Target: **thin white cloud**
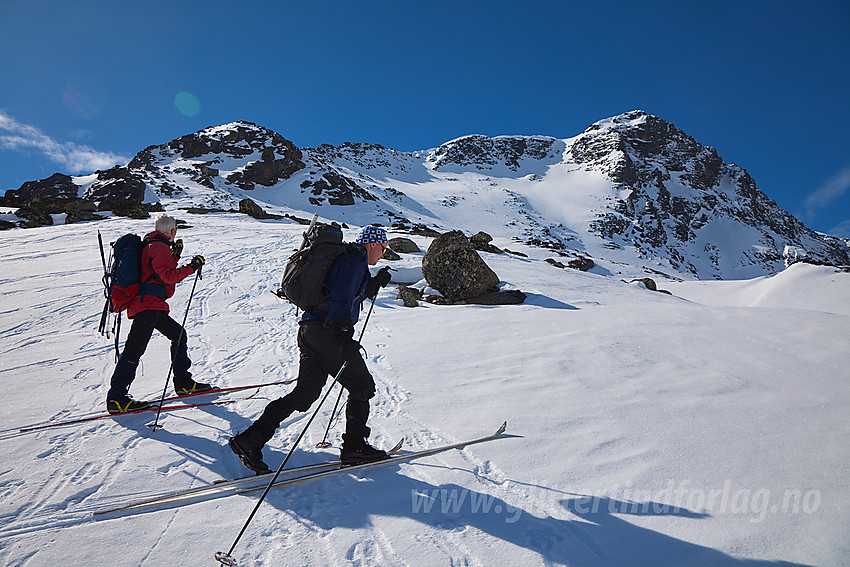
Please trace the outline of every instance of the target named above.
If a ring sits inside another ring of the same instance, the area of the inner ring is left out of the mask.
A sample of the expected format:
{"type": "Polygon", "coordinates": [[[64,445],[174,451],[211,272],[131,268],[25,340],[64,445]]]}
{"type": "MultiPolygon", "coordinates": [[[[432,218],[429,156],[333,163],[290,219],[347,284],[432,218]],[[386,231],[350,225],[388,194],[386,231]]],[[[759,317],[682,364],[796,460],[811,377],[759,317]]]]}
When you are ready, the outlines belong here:
{"type": "Polygon", "coordinates": [[[45,134],[36,127],[21,123],[0,109],[0,148],[16,151],[38,151],[52,161],[62,166],[70,173],[92,172],[101,169],[107,169],[115,165],[128,163],[130,158],[110,152],[102,152],[88,146],[69,142],[60,142],[45,134]]]}
{"type": "Polygon", "coordinates": [[[807,219],[811,221],[816,215],[817,211],[828,207],[835,201],[844,195],[850,188],[850,167],[842,170],[835,175],[826,180],[819,188],[811,193],[806,199],[804,204],[806,211],[807,219]]]}
{"type": "Polygon", "coordinates": [[[826,233],[828,234],[842,238],[850,239],[850,220],[846,220],[841,222],[826,233]]]}

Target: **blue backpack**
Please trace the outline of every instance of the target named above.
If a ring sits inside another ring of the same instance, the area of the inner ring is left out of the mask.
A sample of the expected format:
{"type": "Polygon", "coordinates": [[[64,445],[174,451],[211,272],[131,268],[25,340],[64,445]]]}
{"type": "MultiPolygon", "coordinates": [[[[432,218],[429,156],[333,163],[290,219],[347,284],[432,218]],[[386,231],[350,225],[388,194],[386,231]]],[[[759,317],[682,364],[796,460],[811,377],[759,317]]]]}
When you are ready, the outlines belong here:
{"type": "Polygon", "coordinates": [[[104,283],[107,289],[107,294],[110,312],[120,313],[125,310],[133,298],[137,296],[152,295],[165,299],[166,295],[165,286],[155,274],[146,282],[141,282],[141,258],[143,248],[153,241],[147,239],[143,240],[137,235],[130,233],[119,238],[116,242],[112,243],[112,261],[104,276],[104,283]]]}
{"type": "Polygon", "coordinates": [[[102,237],[98,230],[98,238],[104,271],[103,279],[105,300],[98,331],[109,338],[108,316],[110,312],[118,314],[112,328],[115,338],[116,361],[120,353],[119,346],[121,314],[128,306],[131,300],[138,295],[150,294],[164,299],[166,295],[166,285],[153,273],[153,281],[141,282],[141,257],[143,248],[153,240],[143,239],[132,233],[124,235],[112,244],[112,252],[108,264],[105,257],[102,237]]]}

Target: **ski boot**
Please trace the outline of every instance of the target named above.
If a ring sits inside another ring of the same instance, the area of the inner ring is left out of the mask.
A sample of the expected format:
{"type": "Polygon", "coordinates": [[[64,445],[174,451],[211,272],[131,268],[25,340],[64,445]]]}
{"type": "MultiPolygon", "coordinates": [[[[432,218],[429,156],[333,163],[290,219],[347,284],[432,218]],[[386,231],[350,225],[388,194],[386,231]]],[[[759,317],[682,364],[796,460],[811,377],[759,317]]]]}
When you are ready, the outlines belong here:
{"type": "Polygon", "coordinates": [[[156,407],[158,405],[153,402],[146,402],[133,400],[130,396],[126,395],[122,398],[118,399],[107,399],[107,409],[108,413],[114,415],[142,410],[156,407]]]}
{"type": "Polygon", "coordinates": [[[268,466],[263,462],[261,450],[264,444],[259,441],[256,437],[252,435],[250,429],[233,437],[229,440],[228,444],[231,449],[241,460],[246,467],[258,475],[266,474],[271,472],[268,466]]]}
{"type": "Polygon", "coordinates": [[[349,466],[383,460],[389,458],[388,452],[373,447],[367,443],[365,439],[350,440],[345,439],[340,454],[340,460],[343,466],[349,466]]]}
{"type": "Polygon", "coordinates": [[[214,391],[219,389],[207,383],[198,383],[191,379],[187,379],[179,382],[177,381],[174,382],[174,388],[177,395],[180,396],[214,391]]]}

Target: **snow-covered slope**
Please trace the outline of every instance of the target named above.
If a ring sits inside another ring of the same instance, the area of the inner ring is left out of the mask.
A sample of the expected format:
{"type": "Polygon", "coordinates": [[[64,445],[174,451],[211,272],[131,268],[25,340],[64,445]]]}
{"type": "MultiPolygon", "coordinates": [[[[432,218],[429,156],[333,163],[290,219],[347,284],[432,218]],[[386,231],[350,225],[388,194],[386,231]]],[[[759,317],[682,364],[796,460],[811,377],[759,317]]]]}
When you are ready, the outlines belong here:
{"type": "MultiPolygon", "coordinates": [[[[39,194],[41,207],[52,199],[77,199],[88,206],[132,216],[138,212],[126,203],[141,199],[167,208],[237,210],[242,199],[251,198],[269,212],[280,214],[317,209],[325,217],[358,225],[376,223],[416,232],[424,226],[441,231],[460,229],[470,234],[482,230],[506,242],[535,245],[563,257],[591,256],[602,272],[634,276],[658,272],[672,279],[739,279],[768,275],[784,269],[787,259],[805,257],[834,264],[850,264],[850,250],[846,241],[809,230],[760,191],[745,169],[724,162],[714,149],[702,145],[670,123],[639,110],[597,122],[575,138],[559,139],[543,136],[465,136],[426,151],[402,152],[372,144],[345,144],[338,147],[298,148],[279,134],[255,124],[240,122],[213,127],[143,150],[127,166],[76,178],[58,174],[41,182],[31,182],[5,196],[21,205],[39,194]]],[[[92,218],[71,211],[67,221],[92,218]]]]}
{"type": "MultiPolygon", "coordinates": [[[[494,243],[529,255],[482,255],[506,285],[528,293],[526,304],[511,307],[443,306],[402,307],[391,286],[380,293],[363,340],[378,388],[370,421],[374,443],[386,447],[405,435],[407,449],[417,449],[489,433],[505,419],[512,437],[404,465],[339,476],[270,492],[234,552],[241,565],[520,565],[641,566],[845,565],[850,561],[847,477],[850,454],[848,273],[801,264],[775,276],[746,282],[665,282],[675,296],[654,293],[615,277],[556,268],[544,261],[552,252],[499,233],[494,243]]],[[[284,386],[232,404],[165,415],[156,434],[145,426],[152,417],[134,416],[27,434],[16,432],[23,425],[101,410],[114,360],[111,343],[96,334],[101,305],[97,228],[108,241],[127,231],[147,232],[152,222],[114,218],[107,221],[0,232],[0,392],[4,401],[0,419],[0,565],[214,565],[213,552],[229,549],[258,496],[236,496],[118,516],[93,517],[91,512],[122,502],[245,474],[245,470],[224,443],[260,414],[268,400],[288,391],[284,386]]],[[[272,295],[289,251],[297,246],[303,227],[291,222],[259,221],[240,214],[177,214],[192,227],[180,231],[188,254],[203,253],[208,262],[188,314],[189,346],[196,378],[225,386],[291,378],[297,370],[296,312],[272,295]]],[[[409,199],[432,208],[445,174],[455,176],[457,203],[442,210],[467,226],[475,221],[472,194],[480,196],[480,209],[511,210],[502,200],[510,188],[488,186],[484,174],[449,173],[421,158],[407,157],[409,199]],[[415,195],[413,176],[430,175],[415,195]]],[[[168,369],[167,342],[156,336],[143,359],[144,369],[130,391],[140,399],[159,394],[168,369]]],[[[329,459],[335,449],[316,449],[332,408],[327,404],[289,463],[293,466],[329,459]]],[[[307,420],[303,413],[286,421],[267,449],[267,461],[277,466],[307,420]]],[[[171,302],[174,315],[182,317],[192,282],[183,282],[171,302]]],[[[422,254],[408,254],[395,264],[407,276],[416,275],[422,254]]],[[[424,250],[429,239],[413,236],[424,250]]],[[[330,438],[339,444],[339,423],[330,438]]]]}
{"type": "Polygon", "coordinates": [[[846,285],[848,274],[827,266],[815,266],[803,263],[798,263],[777,274],[753,279],[709,283],[703,282],[672,282],[664,285],[679,296],[707,305],[724,306],[761,307],[783,309],[801,309],[850,316],[850,289],[846,285]]]}

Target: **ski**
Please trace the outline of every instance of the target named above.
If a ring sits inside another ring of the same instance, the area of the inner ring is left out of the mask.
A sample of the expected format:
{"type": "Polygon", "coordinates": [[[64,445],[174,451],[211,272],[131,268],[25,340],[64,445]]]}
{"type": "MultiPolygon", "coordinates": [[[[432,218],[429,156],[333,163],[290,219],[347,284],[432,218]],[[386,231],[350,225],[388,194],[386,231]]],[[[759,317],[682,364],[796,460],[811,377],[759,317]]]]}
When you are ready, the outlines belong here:
{"type": "MultiPolygon", "coordinates": [[[[204,486],[178,491],[144,500],[113,508],[95,511],[93,515],[99,515],[164,504],[183,503],[204,497],[230,492],[234,495],[240,489],[256,488],[263,489],[268,486],[268,482],[274,471],[263,474],[228,480],[219,480],[204,486]]],[[[341,469],[342,463],[338,460],[334,460],[282,470],[281,474],[289,476],[309,474],[332,469],[341,469]]],[[[395,446],[386,452],[390,455],[394,455],[400,452],[404,442],[403,437],[395,446]]]]}
{"type": "MultiPolygon", "coordinates": [[[[290,478],[275,482],[271,487],[276,487],[294,484],[311,480],[372,467],[411,461],[454,449],[460,449],[472,445],[492,440],[501,437],[506,431],[507,424],[505,421],[495,433],[483,437],[462,442],[425,450],[395,455],[386,459],[354,465],[341,466],[330,470],[316,472],[302,476],[290,478]]],[[[245,494],[266,489],[264,486],[248,488],[236,491],[237,494],[245,494]]]]}
{"type": "MultiPolygon", "coordinates": [[[[343,466],[339,460],[334,460],[281,470],[281,474],[291,475],[295,473],[310,472],[343,466]]],[[[213,481],[213,485],[224,488],[228,488],[245,484],[251,484],[251,481],[256,481],[259,477],[266,478],[270,475],[273,475],[275,471],[269,471],[269,472],[248,477],[243,477],[230,480],[225,479],[213,481]]],[[[387,454],[391,455],[399,453],[404,442],[403,437],[395,446],[387,451],[387,454]]],[[[200,487],[193,490],[202,491],[212,487],[200,487]]]]}
{"type": "Polygon", "coordinates": [[[286,380],[262,383],[247,385],[227,387],[217,388],[210,390],[170,396],[163,399],[163,402],[169,402],[204,395],[226,393],[249,389],[257,388],[258,389],[275,385],[285,385],[293,383],[297,380],[295,379],[289,379],[291,380],[286,380]]]}
{"type": "MultiPolygon", "coordinates": [[[[387,459],[354,465],[344,466],[338,461],[328,462],[280,471],[287,474],[288,478],[274,482],[273,487],[277,487],[294,484],[337,474],[356,471],[370,467],[411,461],[454,449],[458,449],[502,437],[506,430],[506,421],[495,433],[479,438],[420,451],[405,453],[400,452],[401,442],[388,452],[392,455],[387,459]]],[[[112,508],[95,511],[94,516],[139,509],[166,504],[179,505],[192,503],[202,497],[216,495],[248,494],[254,492],[264,490],[268,487],[268,475],[275,473],[270,473],[215,483],[207,486],[177,492],[112,508]]]]}
{"type": "MultiPolygon", "coordinates": [[[[51,422],[24,427],[17,430],[20,433],[30,432],[55,427],[77,424],[108,418],[114,418],[146,412],[161,410],[158,406],[154,405],[153,407],[114,414],[106,413],[90,415],[63,421],[51,422]]],[[[171,411],[232,403],[242,400],[232,399],[200,403],[165,405],[161,407],[162,412],[171,411]]]]}
{"type": "MultiPolygon", "coordinates": [[[[43,429],[81,423],[111,417],[115,417],[149,411],[155,411],[159,408],[155,406],[150,408],[117,414],[93,414],[56,422],[51,422],[23,427],[18,429],[18,433],[23,433],[43,429]]],[[[221,394],[256,388],[257,389],[274,385],[283,385],[293,383],[295,379],[288,380],[220,388],[205,391],[167,397],[162,400],[164,404],[193,397],[210,394],[221,394]]],[[[192,407],[199,407],[209,405],[217,405],[231,403],[239,400],[226,400],[196,404],[184,404],[164,405],[161,411],[172,411],[192,407]]]]}

